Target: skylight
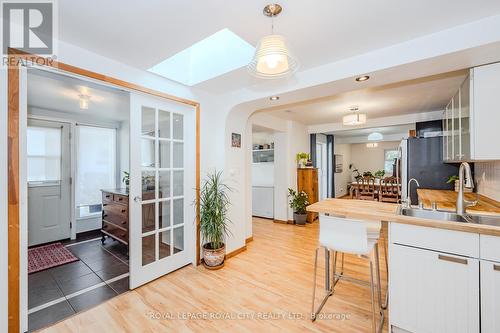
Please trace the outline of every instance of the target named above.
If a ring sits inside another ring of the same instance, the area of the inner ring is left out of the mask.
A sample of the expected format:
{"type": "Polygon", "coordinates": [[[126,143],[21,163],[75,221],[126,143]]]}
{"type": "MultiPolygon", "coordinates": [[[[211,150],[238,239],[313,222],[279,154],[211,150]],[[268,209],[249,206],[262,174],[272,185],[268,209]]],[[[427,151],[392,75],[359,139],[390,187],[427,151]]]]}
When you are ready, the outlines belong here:
{"type": "Polygon", "coordinates": [[[147,70],[151,72],[186,85],[191,86],[224,74],[247,65],[251,60],[256,49],[250,44],[228,29],[225,28],[183,50],[147,70]]]}

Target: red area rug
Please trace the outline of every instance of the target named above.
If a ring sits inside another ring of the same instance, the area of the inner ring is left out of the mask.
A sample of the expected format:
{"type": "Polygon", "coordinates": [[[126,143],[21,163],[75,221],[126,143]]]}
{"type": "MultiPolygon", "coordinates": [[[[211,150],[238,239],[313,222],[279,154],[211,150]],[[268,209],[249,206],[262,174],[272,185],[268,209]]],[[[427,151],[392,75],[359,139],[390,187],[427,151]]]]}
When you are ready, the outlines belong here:
{"type": "Polygon", "coordinates": [[[80,260],[72,254],[69,250],[60,243],[54,243],[52,244],[46,245],[34,248],[28,249],[28,274],[29,274],[68,263],[80,260]]]}

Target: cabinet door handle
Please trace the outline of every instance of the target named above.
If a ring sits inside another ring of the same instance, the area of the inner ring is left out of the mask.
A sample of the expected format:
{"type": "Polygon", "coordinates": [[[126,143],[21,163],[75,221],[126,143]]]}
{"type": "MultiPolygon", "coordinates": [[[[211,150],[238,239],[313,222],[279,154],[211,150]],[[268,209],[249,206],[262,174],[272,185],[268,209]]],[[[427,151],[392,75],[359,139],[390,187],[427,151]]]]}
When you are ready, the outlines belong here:
{"type": "Polygon", "coordinates": [[[465,259],[458,258],[449,256],[447,256],[439,254],[438,257],[438,259],[451,262],[457,263],[465,265],[469,264],[467,263],[469,262],[465,259]]]}
{"type": "Polygon", "coordinates": [[[493,269],[496,271],[500,271],[500,265],[493,265],[493,269]]]}

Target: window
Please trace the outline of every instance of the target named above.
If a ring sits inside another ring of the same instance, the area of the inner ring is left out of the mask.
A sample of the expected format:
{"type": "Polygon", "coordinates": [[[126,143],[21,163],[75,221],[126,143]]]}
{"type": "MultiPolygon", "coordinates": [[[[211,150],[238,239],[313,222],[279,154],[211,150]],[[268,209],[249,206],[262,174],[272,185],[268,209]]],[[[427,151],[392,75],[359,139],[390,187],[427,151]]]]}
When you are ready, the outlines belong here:
{"type": "Polygon", "coordinates": [[[116,187],[116,130],[112,129],[77,125],[78,140],[76,152],[77,152],[77,172],[76,195],[77,217],[83,217],[101,213],[101,189],[112,189],[116,187]]]}
{"type": "Polygon", "coordinates": [[[388,176],[393,174],[393,167],[395,160],[398,156],[398,150],[386,150],[384,151],[385,157],[385,163],[384,165],[385,175],[388,176]]]}
{"type": "Polygon", "coordinates": [[[29,126],[27,129],[27,176],[28,182],[53,182],[61,180],[61,140],[62,132],[61,128],[56,128],[29,126]]]}

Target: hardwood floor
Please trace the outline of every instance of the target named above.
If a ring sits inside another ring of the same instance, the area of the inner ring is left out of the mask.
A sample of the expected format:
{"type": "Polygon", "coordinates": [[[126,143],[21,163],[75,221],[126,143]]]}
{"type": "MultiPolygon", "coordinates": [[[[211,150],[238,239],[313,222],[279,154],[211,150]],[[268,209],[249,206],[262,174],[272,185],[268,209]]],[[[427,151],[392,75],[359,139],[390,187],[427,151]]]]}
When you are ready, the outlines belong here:
{"type": "MultiPolygon", "coordinates": [[[[318,223],[302,227],[274,223],[270,220],[254,218],[253,241],[247,244],[247,251],[229,259],[223,269],[215,271],[206,270],[203,266],[198,267],[188,266],[137,289],[126,293],[83,313],[76,315],[48,328],[44,332],[156,332],[371,332],[370,296],[368,288],[345,282],[337,284],[334,295],[328,300],[322,312],[331,318],[321,318],[312,324],[310,320],[314,250],[318,241],[318,223]]],[[[368,280],[368,266],[365,261],[354,256],[345,255],[345,273],[368,280]]],[[[317,299],[321,298],[324,284],[323,269],[324,259],[322,251],[319,261],[317,299]]],[[[382,269],[383,291],[385,296],[385,270],[382,269]]],[[[381,266],[385,267],[382,257],[381,266]]]]}

